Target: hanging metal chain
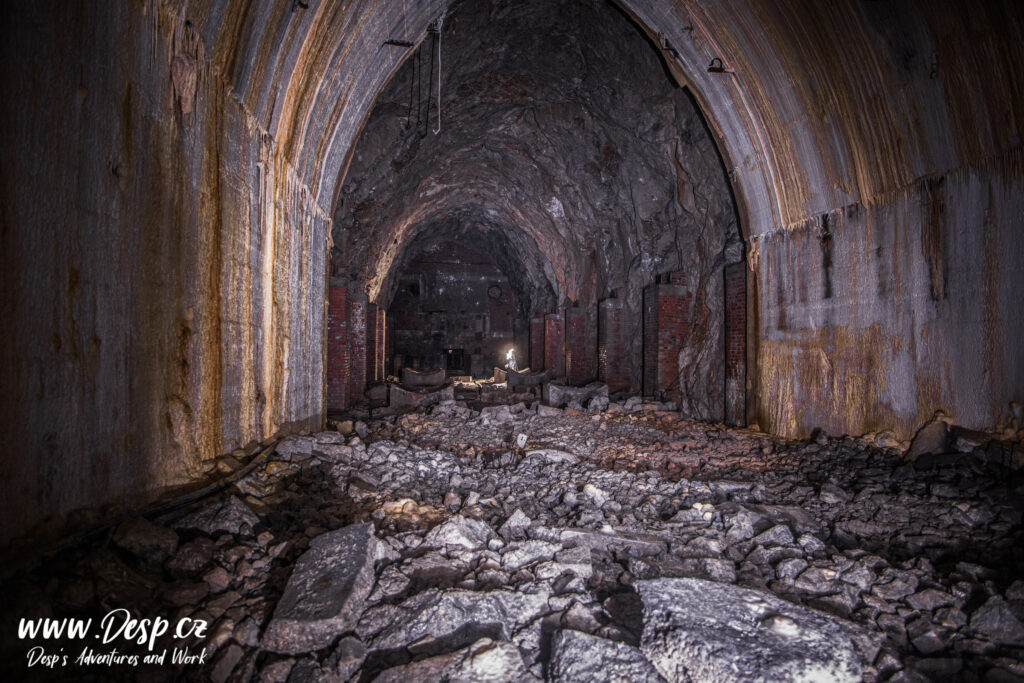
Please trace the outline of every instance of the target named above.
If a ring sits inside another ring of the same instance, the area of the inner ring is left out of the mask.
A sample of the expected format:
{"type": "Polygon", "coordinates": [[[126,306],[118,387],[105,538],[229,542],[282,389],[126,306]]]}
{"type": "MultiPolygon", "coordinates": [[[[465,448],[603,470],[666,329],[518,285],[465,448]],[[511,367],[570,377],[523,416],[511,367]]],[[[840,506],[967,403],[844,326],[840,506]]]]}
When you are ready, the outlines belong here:
{"type": "Polygon", "coordinates": [[[437,20],[435,29],[437,36],[437,127],[432,132],[436,135],[441,131],[441,36],[444,18],[443,12],[437,20]]]}

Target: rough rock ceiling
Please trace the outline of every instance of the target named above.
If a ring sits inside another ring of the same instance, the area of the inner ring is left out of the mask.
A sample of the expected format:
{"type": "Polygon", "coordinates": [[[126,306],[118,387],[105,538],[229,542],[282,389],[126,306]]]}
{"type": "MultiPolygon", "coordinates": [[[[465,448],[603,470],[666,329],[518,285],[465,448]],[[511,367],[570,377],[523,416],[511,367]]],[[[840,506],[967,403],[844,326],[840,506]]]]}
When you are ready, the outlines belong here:
{"type": "Polygon", "coordinates": [[[535,313],[571,302],[590,302],[614,292],[637,299],[641,287],[659,273],[682,267],[711,272],[728,238],[738,246],[739,238],[728,183],[712,142],[690,97],[668,77],[657,53],[631,21],[606,0],[558,3],[538,2],[461,2],[451,8],[442,34],[441,127],[437,135],[436,76],[437,45],[434,37],[421,45],[380,96],[357,145],[334,216],[334,270],[365,281],[371,298],[384,305],[391,299],[396,275],[420,245],[437,239],[484,234],[518,290],[528,294],[535,313]]]}
{"type": "MultiPolygon", "coordinates": [[[[727,152],[748,234],[777,229],[849,203],[878,201],[924,175],[1000,157],[1020,146],[1024,91],[1020,71],[1006,66],[1024,62],[1024,22],[1015,0],[974,3],[905,1],[892,3],[848,1],[821,3],[814,0],[736,0],[712,4],[694,0],[621,0],[620,5],[634,16],[660,46],[677,78],[690,84],[727,152]],[[708,73],[707,64],[720,57],[726,73],[708,73]]],[[[324,209],[331,208],[356,138],[377,94],[404,58],[403,51],[381,45],[397,35],[417,43],[427,35],[427,26],[449,6],[442,0],[313,2],[305,10],[298,3],[220,1],[164,4],[154,23],[170,22],[183,10],[190,17],[216,73],[226,79],[256,124],[271,134],[324,209]]]]}

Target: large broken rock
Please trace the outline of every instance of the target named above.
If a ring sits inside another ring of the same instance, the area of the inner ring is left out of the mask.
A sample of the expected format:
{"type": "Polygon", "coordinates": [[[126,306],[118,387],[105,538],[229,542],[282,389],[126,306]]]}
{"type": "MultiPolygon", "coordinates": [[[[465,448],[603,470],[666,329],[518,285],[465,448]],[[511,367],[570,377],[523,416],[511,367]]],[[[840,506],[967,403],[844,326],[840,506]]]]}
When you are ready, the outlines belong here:
{"type": "Polygon", "coordinates": [[[1013,613],[1010,604],[999,596],[994,596],[974,612],[970,621],[970,628],[996,643],[1020,646],[1024,645],[1024,626],[1013,613]]]}
{"type": "Polygon", "coordinates": [[[173,554],[178,546],[179,538],[174,531],[154,524],[142,517],[135,517],[121,523],[113,535],[112,539],[115,544],[142,559],[153,566],[158,566],[173,554]]]}
{"type": "Polygon", "coordinates": [[[311,542],[309,548],[297,561],[272,619],[263,636],[262,647],[273,652],[293,654],[319,649],[330,644],[335,637],[354,626],[361,612],[374,580],[373,565],[378,552],[378,543],[370,523],[360,523],[320,535],[311,542]]]}
{"type": "Polygon", "coordinates": [[[553,637],[551,659],[549,667],[549,680],[556,683],[582,681],[590,681],[595,683],[628,681],[632,683],[665,683],[664,679],[638,648],[573,630],[561,630],[553,637]]]}
{"type": "Polygon", "coordinates": [[[921,427],[915,435],[905,456],[909,461],[914,461],[926,453],[944,453],[948,450],[949,438],[948,418],[940,411],[935,414],[931,420],[921,427]]]}
{"type": "Polygon", "coordinates": [[[457,515],[431,530],[423,540],[425,547],[434,547],[443,548],[447,546],[453,546],[471,550],[485,546],[489,540],[495,536],[494,531],[484,522],[463,516],[457,515]]]}
{"type": "Polygon", "coordinates": [[[365,398],[374,402],[381,402],[387,400],[389,393],[389,389],[387,384],[382,382],[377,382],[368,387],[364,393],[365,398]]]}
{"type": "Polygon", "coordinates": [[[412,387],[435,387],[444,384],[446,377],[446,373],[444,369],[440,368],[424,371],[420,371],[410,368],[402,368],[401,379],[402,384],[412,387]]]}
{"type": "Polygon", "coordinates": [[[639,532],[619,531],[592,531],[587,529],[567,528],[560,531],[560,542],[567,547],[583,546],[592,550],[620,552],[632,557],[657,556],[667,551],[667,543],[662,539],[654,535],[639,532]]]}
{"type": "Polygon", "coordinates": [[[226,500],[210,503],[196,512],[185,516],[173,523],[174,529],[195,529],[212,536],[227,533],[236,536],[242,534],[251,534],[253,528],[257,526],[260,520],[252,510],[243,502],[235,496],[229,496],[226,500]]]}
{"type": "Polygon", "coordinates": [[[520,386],[533,386],[540,385],[549,380],[550,376],[547,371],[532,372],[528,367],[521,371],[516,371],[510,370],[506,371],[506,379],[509,390],[513,389],[520,386]]]}
{"type": "Polygon", "coordinates": [[[562,407],[574,403],[582,405],[591,398],[599,396],[608,399],[608,386],[601,382],[592,382],[582,387],[567,386],[557,382],[547,382],[543,388],[543,399],[549,405],[555,407],[562,407]]]}
{"type": "Polygon", "coordinates": [[[698,579],[683,578],[639,581],[635,584],[643,603],[643,630],[640,649],[668,681],[764,681],[859,681],[861,677],[860,661],[853,644],[835,619],[794,605],[766,593],[698,579]]]}
{"type": "Polygon", "coordinates": [[[534,592],[503,590],[479,592],[458,589],[442,591],[432,589],[416,595],[397,606],[383,605],[369,609],[360,620],[356,632],[365,641],[373,635],[373,649],[386,650],[410,645],[411,649],[429,654],[441,652],[473,642],[482,637],[506,640],[546,611],[550,593],[546,586],[538,585],[534,592]]]}
{"type": "Polygon", "coordinates": [[[448,400],[454,400],[454,388],[450,385],[434,391],[426,390],[412,391],[395,384],[390,384],[389,405],[393,408],[403,408],[426,407],[448,400]]]}
{"type": "Polygon", "coordinates": [[[574,455],[566,451],[554,449],[539,449],[537,450],[529,450],[524,455],[524,460],[535,460],[543,464],[555,464],[574,465],[579,462],[578,458],[574,455]]]}
{"type": "Polygon", "coordinates": [[[407,683],[413,681],[432,681],[504,683],[517,683],[538,680],[528,673],[518,648],[510,642],[481,638],[468,647],[454,652],[425,659],[386,670],[374,679],[375,683],[407,683]]]}

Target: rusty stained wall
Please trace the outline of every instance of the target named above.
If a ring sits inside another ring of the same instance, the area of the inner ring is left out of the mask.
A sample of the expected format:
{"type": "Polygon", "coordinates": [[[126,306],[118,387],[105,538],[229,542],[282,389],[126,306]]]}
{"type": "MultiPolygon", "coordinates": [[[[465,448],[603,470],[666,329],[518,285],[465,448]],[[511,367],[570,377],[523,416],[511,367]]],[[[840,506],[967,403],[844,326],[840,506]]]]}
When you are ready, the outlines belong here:
{"type": "Polygon", "coordinates": [[[2,252],[4,388],[0,412],[11,448],[4,448],[3,543],[42,522],[80,508],[111,504],[139,506],[162,488],[199,477],[205,460],[286,429],[317,428],[321,423],[325,268],[329,221],[272,140],[238,101],[185,16],[165,3],[23,3],[4,7],[2,48],[5,89],[19,100],[2,108],[2,252]]]}
{"type": "Polygon", "coordinates": [[[1009,401],[1024,399],[1020,314],[1024,221],[1021,205],[1024,116],[1024,6],[1012,0],[978,3],[908,0],[881,3],[802,0],[729,0],[715,4],[692,0],[622,0],[643,25],[679,80],[692,88],[718,138],[733,183],[753,268],[748,416],[766,430],[799,437],[820,426],[833,433],[858,433],[885,427],[907,436],[936,409],[943,408],[963,424],[992,427],[1007,410],[1009,401]],[[824,213],[832,217],[831,240],[818,237],[824,213]],[[727,72],[710,73],[707,66],[717,56],[727,72]]]}
{"type": "Polygon", "coordinates": [[[906,438],[939,408],[961,424],[978,428],[991,427],[1024,392],[1024,316],[1020,315],[1024,280],[1024,229],[1024,179],[1020,176],[1021,155],[1013,155],[996,164],[925,178],[887,204],[864,207],[858,204],[814,218],[793,229],[762,235],[755,239],[752,258],[759,285],[760,340],[757,347],[759,376],[752,419],[769,432],[804,437],[817,427],[831,433],[855,434],[889,429],[906,438]]]}

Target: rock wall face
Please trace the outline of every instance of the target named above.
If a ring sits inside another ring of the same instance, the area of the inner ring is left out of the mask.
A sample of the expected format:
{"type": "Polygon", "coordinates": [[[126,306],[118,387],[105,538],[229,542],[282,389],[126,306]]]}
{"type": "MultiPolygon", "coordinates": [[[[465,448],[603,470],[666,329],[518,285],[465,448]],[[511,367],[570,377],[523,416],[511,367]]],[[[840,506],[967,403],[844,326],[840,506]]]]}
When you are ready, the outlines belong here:
{"type": "Polygon", "coordinates": [[[273,140],[236,97],[217,58],[186,14],[169,3],[23,3],[4,6],[2,58],[6,90],[20,96],[2,107],[3,287],[3,432],[14,446],[4,449],[5,491],[0,507],[4,542],[50,517],[103,503],[140,504],[161,488],[197,479],[208,459],[287,429],[319,428],[322,419],[325,273],[329,221],[273,140]]]}
{"type": "MultiPolygon", "coordinates": [[[[498,261],[533,313],[550,313],[575,303],[587,311],[594,349],[584,365],[595,369],[597,301],[614,294],[626,302],[624,324],[628,338],[640,338],[642,288],[668,271],[686,271],[694,288],[687,358],[672,374],[686,374],[694,396],[687,404],[695,417],[721,419],[723,407],[723,265],[743,258],[738,226],[727,178],[712,139],[691,97],[670,79],[657,53],[630,19],[604,0],[558,3],[536,2],[465,2],[452,5],[441,30],[440,127],[438,132],[436,37],[429,37],[410,57],[381,94],[359,140],[334,213],[334,269],[366,282],[370,297],[382,305],[390,303],[398,279],[421,243],[474,233],[489,235],[498,261]]],[[[636,344],[630,358],[635,387],[639,389],[641,357],[636,344]]]]}

